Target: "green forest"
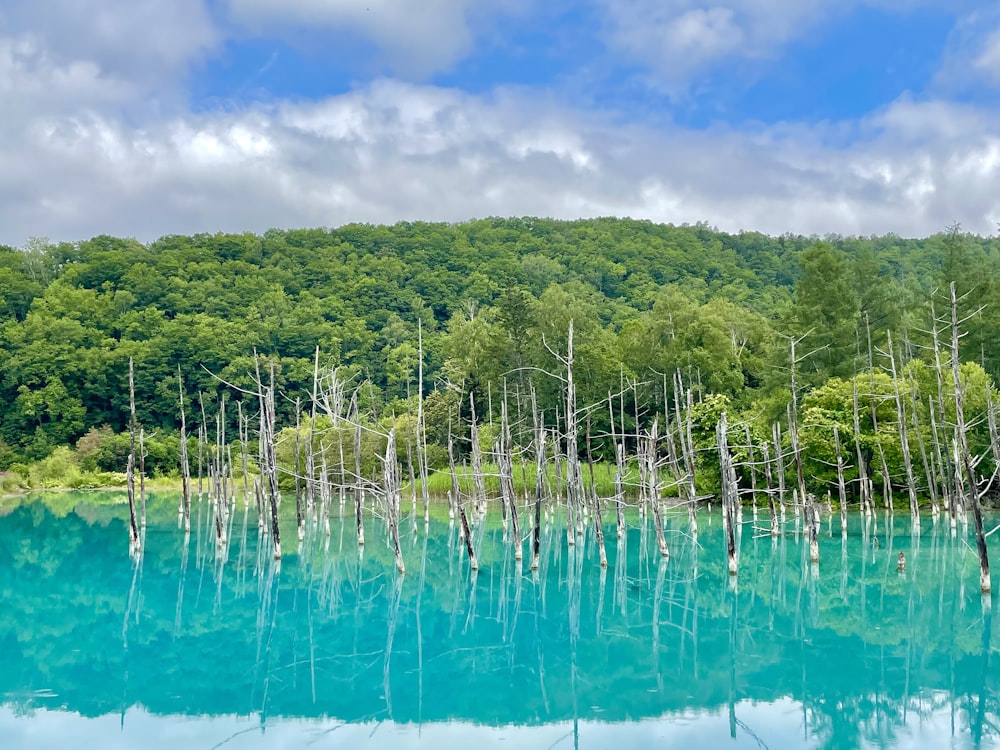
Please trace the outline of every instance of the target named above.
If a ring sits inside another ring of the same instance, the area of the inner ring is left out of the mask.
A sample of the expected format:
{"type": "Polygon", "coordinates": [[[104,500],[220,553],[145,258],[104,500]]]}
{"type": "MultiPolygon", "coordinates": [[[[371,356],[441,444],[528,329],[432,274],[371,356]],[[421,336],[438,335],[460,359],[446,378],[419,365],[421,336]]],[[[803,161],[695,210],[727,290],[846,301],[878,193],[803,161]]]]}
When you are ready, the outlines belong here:
{"type": "MultiPolygon", "coordinates": [[[[950,337],[949,284],[955,282],[962,329],[961,358],[972,444],[988,451],[987,413],[1000,367],[1000,311],[993,302],[1000,280],[1000,239],[967,234],[958,225],[926,238],[726,234],[703,224],[678,226],[626,219],[563,221],[534,218],[493,218],[454,224],[426,223],[163,237],[149,244],[105,235],[73,244],[34,239],[24,248],[0,247],[0,467],[27,478],[31,464],[58,458],[90,471],[123,471],[128,447],[128,362],[134,360],[137,416],[148,436],[148,474],[176,473],[179,440],[178,373],[183,377],[192,421],[202,406],[210,414],[229,385],[251,387],[256,354],[275,368],[280,428],[295,424],[296,398],[309,402],[317,346],[322,368],[335,368],[359,387],[365,418],[384,423],[414,413],[421,350],[429,455],[440,463],[449,426],[467,422],[471,394],[482,422],[499,413],[502,392],[521,408],[532,390],[550,425],[557,419],[563,383],[554,376],[573,320],[578,404],[598,404],[615,394],[630,427],[669,411],[677,376],[696,396],[696,443],[708,448],[721,410],[765,438],[792,402],[790,341],[796,341],[796,396],[813,489],[829,490],[832,427],[839,424],[845,452],[851,452],[852,393],[860,389],[864,403],[864,441],[882,446],[895,484],[901,474],[890,365],[899,369],[915,426],[928,432],[929,399],[947,400],[948,384],[935,383],[933,336],[950,337]]],[[[608,411],[592,410],[596,458],[614,461],[599,437],[609,431],[608,411]]]]}

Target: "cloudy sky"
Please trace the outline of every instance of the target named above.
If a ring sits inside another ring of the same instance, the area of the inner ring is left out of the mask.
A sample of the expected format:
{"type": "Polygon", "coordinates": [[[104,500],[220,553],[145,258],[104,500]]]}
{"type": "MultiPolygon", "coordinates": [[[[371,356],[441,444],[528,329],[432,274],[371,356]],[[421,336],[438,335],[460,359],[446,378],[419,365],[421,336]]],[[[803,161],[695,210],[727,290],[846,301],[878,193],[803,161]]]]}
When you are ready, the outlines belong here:
{"type": "Polygon", "coordinates": [[[0,7],[0,242],[21,247],[32,235],[73,241],[104,233],[150,240],[161,235],[423,219],[453,221],[494,215],[575,216],[624,215],[677,223],[704,221],[729,231],[926,235],[955,222],[981,235],[997,232],[1000,210],[1000,5],[964,0],[332,0],[4,0],[0,7]]]}

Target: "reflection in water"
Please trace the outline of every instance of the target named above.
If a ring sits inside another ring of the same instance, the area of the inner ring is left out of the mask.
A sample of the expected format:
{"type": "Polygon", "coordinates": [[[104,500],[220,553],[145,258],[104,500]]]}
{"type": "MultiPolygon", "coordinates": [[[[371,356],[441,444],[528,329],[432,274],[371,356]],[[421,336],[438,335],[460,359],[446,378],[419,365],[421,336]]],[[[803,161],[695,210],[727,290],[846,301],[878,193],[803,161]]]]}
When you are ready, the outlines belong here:
{"type": "Polygon", "coordinates": [[[534,572],[515,559],[498,519],[474,528],[481,569],[472,571],[453,523],[402,524],[408,575],[399,577],[380,520],[370,519],[364,549],[354,544],[353,513],[326,533],[308,533],[297,551],[276,564],[253,518],[230,519],[229,547],[217,548],[206,503],[198,505],[190,537],[177,530],[174,497],[151,505],[144,551],[135,561],[121,554],[122,508],[71,505],[51,510],[40,502],[25,503],[0,519],[0,642],[6,666],[0,673],[0,736],[4,747],[149,746],[153,736],[203,747],[268,747],[307,741],[392,747],[405,742],[447,747],[486,745],[643,747],[653,743],[718,747],[990,747],[998,744],[997,679],[990,673],[994,611],[989,598],[975,602],[976,551],[941,522],[914,529],[909,518],[880,517],[866,531],[861,518],[852,517],[846,539],[823,524],[819,567],[809,563],[808,534],[758,535],[749,519],[743,530],[740,574],[732,581],[727,573],[721,524],[700,518],[698,537],[688,537],[686,512],[673,517],[670,560],[659,557],[647,518],[634,519],[627,535],[608,547],[610,572],[597,566],[596,542],[586,526],[570,548],[559,517],[543,527],[540,568],[534,572]],[[906,571],[897,571],[898,552],[906,554],[906,571]]]}

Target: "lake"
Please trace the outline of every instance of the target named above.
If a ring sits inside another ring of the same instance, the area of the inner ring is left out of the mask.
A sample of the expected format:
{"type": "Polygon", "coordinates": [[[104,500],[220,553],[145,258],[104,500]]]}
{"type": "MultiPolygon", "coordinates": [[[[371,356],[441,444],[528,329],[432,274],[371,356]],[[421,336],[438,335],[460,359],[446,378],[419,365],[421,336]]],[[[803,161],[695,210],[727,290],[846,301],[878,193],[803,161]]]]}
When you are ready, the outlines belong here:
{"type": "Polygon", "coordinates": [[[69,493],[0,504],[0,655],[0,748],[458,748],[519,747],[560,748],[931,748],[1000,747],[999,681],[991,666],[996,634],[991,602],[978,593],[978,561],[967,532],[925,519],[916,535],[906,514],[879,517],[866,533],[856,512],[843,539],[838,518],[822,520],[820,564],[808,563],[808,543],[791,514],[779,539],[757,532],[748,515],[743,521],[739,576],[728,576],[720,516],[701,515],[697,539],[688,535],[685,513],[668,514],[670,558],[659,557],[651,521],[632,514],[626,539],[615,540],[612,513],[606,518],[608,569],[601,570],[589,528],[570,548],[558,517],[542,533],[540,570],[516,562],[498,519],[492,517],[474,529],[481,569],[473,574],[454,526],[440,507],[428,526],[406,519],[401,528],[406,575],[397,575],[382,520],[367,516],[366,545],[359,553],[350,505],[342,523],[335,505],[330,536],[312,531],[296,545],[292,501],[283,506],[283,560],[275,565],[267,542],[260,543],[254,510],[234,512],[228,550],[218,553],[207,502],[194,505],[190,538],[177,528],[175,494],[152,496],[143,552],[136,560],[129,553],[124,495],[69,493]],[[900,551],[906,555],[906,571],[896,570],[900,551]]]}

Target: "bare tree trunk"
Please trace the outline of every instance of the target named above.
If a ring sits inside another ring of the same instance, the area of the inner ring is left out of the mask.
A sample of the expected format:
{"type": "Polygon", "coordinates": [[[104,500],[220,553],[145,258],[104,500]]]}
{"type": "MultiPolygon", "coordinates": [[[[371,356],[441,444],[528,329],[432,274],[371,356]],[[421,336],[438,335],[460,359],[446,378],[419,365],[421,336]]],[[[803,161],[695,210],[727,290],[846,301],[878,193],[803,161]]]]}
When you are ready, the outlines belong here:
{"type": "Polygon", "coordinates": [[[405,573],[405,568],[401,552],[399,537],[400,495],[401,491],[399,465],[396,457],[395,428],[392,428],[388,434],[385,458],[383,464],[383,487],[385,494],[389,527],[397,570],[401,574],[405,573]]]}
{"type": "Polygon", "coordinates": [[[423,402],[423,391],[424,385],[423,370],[422,321],[418,320],[418,392],[417,415],[417,453],[418,469],[420,476],[424,516],[425,523],[429,522],[429,489],[428,482],[429,474],[427,462],[426,432],[424,423],[423,402]]]}
{"type": "Polygon", "coordinates": [[[293,465],[297,531],[299,542],[305,538],[305,504],[301,489],[301,460],[301,400],[297,398],[295,405],[296,420],[294,444],[294,461],[293,465]]]}
{"type": "Polygon", "coordinates": [[[182,493],[179,514],[183,519],[184,528],[185,532],[190,532],[190,505],[191,485],[190,468],[188,459],[187,444],[186,422],[184,404],[184,390],[180,367],[178,367],[178,376],[180,415],[181,424],[180,429],[180,464],[182,483],[182,493]]]}
{"type": "Polygon", "coordinates": [[[908,432],[906,425],[905,409],[899,386],[899,382],[890,332],[887,332],[888,349],[897,411],[897,425],[906,478],[911,516],[913,524],[919,527],[920,522],[917,491],[910,451],[908,432]]]}
{"type": "Polygon", "coordinates": [[[836,455],[837,476],[839,505],[840,509],[841,529],[842,534],[846,535],[848,526],[847,515],[847,503],[846,486],[844,472],[844,463],[840,440],[838,426],[834,423],[834,440],[836,455]]]}
{"type": "Polygon", "coordinates": [[[136,512],[135,491],[136,443],[136,419],[134,385],[134,372],[133,361],[130,356],[129,361],[130,430],[130,449],[126,472],[128,501],[130,514],[129,536],[131,549],[136,552],[140,549],[141,544],[136,512]]]}
{"type": "Polygon", "coordinates": [[[482,452],[479,440],[479,432],[473,395],[470,391],[469,397],[471,421],[470,425],[470,437],[474,493],[473,502],[473,508],[480,516],[485,516],[487,509],[487,502],[482,463],[482,452]]]}
{"type": "Polygon", "coordinates": [[[245,512],[249,506],[250,487],[248,460],[249,432],[249,418],[243,414],[242,407],[242,401],[237,401],[240,442],[242,471],[243,487],[244,506],[245,512]]]}
{"type": "Polygon", "coordinates": [[[472,536],[458,482],[455,464],[452,438],[449,433],[448,444],[449,463],[451,474],[453,501],[458,510],[463,538],[465,542],[471,569],[476,572],[479,566],[473,544],[472,536]]]}
{"type": "Polygon", "coordinates": [[[566,462],[567,466],[566,477],[567,501],[567,543],[571,546],[575,544],[576,527],[580,522],[576,516],[580,513],[582,492],[577,441],[577,425],[576,394],[573,373],[574,354],[573,323],[571,318],[568,328],[567,353],[565,361],[567,374],[566,383],[566,409],[565,422],[566,462]]]}
{"type": "Polygon", "coordinates": [[[959,323],[957,313],[957,300],[954,281],[950,284],[951,304],[952,342],[951,350],[952,372],[954,382],[956,413],[956,429],[961,462],[964,472],[974,517],[976,539],[981,571],[980,580],[981,592],[991,592],[991,584],[987,546],[985,538],[978,486],[968,446],[966,426],[963,411],[963,389],[960,377],[959,356],[959,323]]]}
{"type": "Polygon", "coordinates": [[[539,566],[541,507],[545,475],[545,438],[544,417],[538,411],[535,399],[534,389],[532,389],[532,400],[533,424],[535,436],[536,470],[535,502],[534,513],[532,555],[531,570],[537,570],[539,566]]]}
{"type": "Polygon", "coordinates": [[[736,539],[736,525],[735,502],[738,502],[737,495],[737,490],[734,484],[735,475],[732,465],[732,461],[727,439],[728,424],[726,414],[723,412],[717,425],[717,442],[720,459],[721,499],[725,525],[727,550],[728,572],[732,577],[738,573],[738,565],[736,539]]]}
{"type": "Polygon", "coordinates": [[[359,546],[363,546],[365,541],[363,522],[364,487],[361,466],[361,453],[362,447],[360,414],[356,392],[351,396],[350,418],[354,423],[355,484],[355,513],[357,540],[359,546]]]}
{"type": "Polygon", "coordinates": [[[809,552],[809,558],[811,563],[819,563],[818,530],[820,520],[818,507],[814,500],[810,499],[806,506],[805,515],[805,519],[808,524],[809,552]]]}
{"type": "Polygon", "coordinates": [[[266,483],[268,502],[269,506],[274,560],[280,560],[282,555],[280,538],[279,515],[278,507],[280,498],[280,493],[278,485],[275,443],[274,366],[270,366],[269,386],[265,389],[260,376],[259,360],[255,351],[256,375],[260,408],[260,445],[261,449],[260,464],[262,483],[266,483]]]}
{"type": "Polygon", "coordinates": [[[853,431],[857,460],[860,505],[862,514],[870,516],[874,515],[874,507],[871,495],[871,483],[868,475],[867,464],[863,452],[860,428],[860,414],[857,384],[857,376],[852,379],[853,403],[853,431]]]}
{"type": "Polygon", "coordinates": [[[513,463],[512,454],[513,448],[509,420],[506,387],[501,407],[501,427],[498,456],[498,462],[501,490],[501,502],[510,509],[512,540],[515,560],[522,561],[522,550],[516,494],[513,483],[513,463]]]}
{"type": "Polygon", "coordinates": [[[748,455],[748,465],[751,485],[750,490],[753,515],[755,521],[757,517],[757,487],[755,455],[752,436],[750,431],[749,424],[745,424],[744,429],[748,455]]]}
{"type": "MultiPolygon", "coordinates": [[[[683,446],[682,450],[686,475],[687,493],[690,505],[689,510],[689,518],[692,533],[696,534],[698,529],[697,522],[697,495],[695,470],[696,466],[692,433],[692,421],[693,395],[689,389],[686,394],[686,406],[683,437],[681,441],[683,446]]],[[[678,370],[675,378],[677,385],[675,389],[675,412],[680,423],[680,407],[677,394],[682,388],[681,372],[678,370]]]]}
{"type": "Polygon", "coordinates": [[[315,518],[315,512],[317,489],[316,442],[316,421],[319,392],[319,346],[315,348],[312,394],[310,409],[310,420],[308,442],[306,450],[306,496],[307,512],[315,518]]]}
{"type": "Polygon", "coordinates": [[[614,481],[615,494],[614,498],[616,513],[616,520],[617,538],[621,539],[625,533],[624,508],[624,476],[625,472],[624,441],[624,432],[621,436],[621,442],[618,441],[615,431],[616,427],[612,394],[608,393],[608,400],[611,436],[615,448],[616,464],[616,471],[614,481]]]}
{"type": "Polygon", "coordinates": [[[146,453],[144,445],[144,429],[140,426],[139,435],[139,476],[140,490],[139,494],[140,508],[140,526],[144,531],[146,527],[146,502],[145,479],[145,459],[146,453]]]}
{"type": "Polygon", "coordinates": [[[773,486],[773,478],[768,445],[765,441],[762,446],[765,475],[765,480],[767,487],[767,494],[769,506],[770,522],[770,535],[775,538],[779,535],[779,525],[778,516],[775,499],[776,492],[773,486]]]}
{"type": "Polygon", "coordinates": [[[595,484],[591,443],[590,418],[588,414],[587,420],[586,443],[587,458],[590,481],[591,496],[594,507],[594,520],[596,537],[599,555],[599,563],[602,568],[607,568],[607,560],[601,515],[600,498],[595,484]]]}
{"type": "Polygon", "coordinates": [[[790,375],[792,402],[789,414],[789,433],[795,466],[799,501],[801,503],[805,503],[806,497],[806,492],[801,451],[798,432],[798,410],[796,368],[797,361],[795,351],[796,341],[793,337],[791,341],[791,364],[790,375]]]}
{"type": "Polygon", "coordinates": [[[932,517],[936,521],[940,513],[936,479],[933,461],[926,449],[918,418],[918,390],[917,383],[911,368],[910,375],[911,407],[911,424],[913,432],[916,436],[921,460],[925,470],[925,475],[932,506],[932,517]]]}
{"type": "Polygon", "coordinates": [[[657,429],[657,419],[654,419],[650,432],[645,442],[644,458],[645,462],[646,492],[648,500],[651,504],[654,518],[654,524],[658,549],[662,557],[670,556],[666,542],[660,508],[660,484],[656,453],[657,429]]]}
{"type": "Polygon", "coordinates": [[[780,423],[776,422],[772,426],[772,436],[775,448],[775,456],[778,491],[778,503],[781,517],[784,521],[785,513],[785,497],[786,493],[785,476],[785,464],[784,453],[782,448],[781,431],[780,423]]]}

